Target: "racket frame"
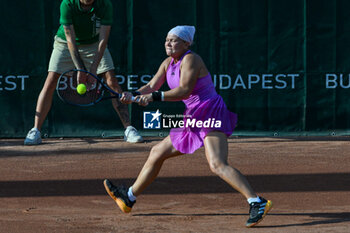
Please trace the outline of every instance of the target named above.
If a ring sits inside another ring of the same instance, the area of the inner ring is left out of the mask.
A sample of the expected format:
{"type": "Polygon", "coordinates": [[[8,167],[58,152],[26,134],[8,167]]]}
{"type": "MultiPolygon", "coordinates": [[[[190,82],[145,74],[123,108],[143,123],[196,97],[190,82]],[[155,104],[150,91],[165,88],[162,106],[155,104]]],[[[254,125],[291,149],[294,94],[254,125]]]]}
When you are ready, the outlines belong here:
{"type": "MultiPolygon", "coordinates": [[[[73,69],[66,71],[61,74],[58,80],[56,88],[57,93],[60,99],[64,102],[71,105],[78,106],[86,107],[94,105],[98,103],[103,100],[115,98],[120,98],[122,95],[118,93],[113,90],[105,83],[103,79],[99,77],[88,71],[80,69],[73,69]],[[71,72],[83,72],[88,74],[95,78],[97,82],[95,88],[98,88],[98,84],[102,85],[103,88],[102,89],[102,93],[100,97],[94,101],[88,104],[78,104],[70,102],[65,99],[59,94],[59,90],[58,88],[62,77],[68,77],[64,75],[71,72]],[[103,89],[104,89],[108,90],[110,93],[114,95],[113,97],[112,95],[110,96],[104,97],[104,91],[103,89]]],[[[135,98],[133,97],[132,96],[132,101],[135,102],[135,98]]]]}

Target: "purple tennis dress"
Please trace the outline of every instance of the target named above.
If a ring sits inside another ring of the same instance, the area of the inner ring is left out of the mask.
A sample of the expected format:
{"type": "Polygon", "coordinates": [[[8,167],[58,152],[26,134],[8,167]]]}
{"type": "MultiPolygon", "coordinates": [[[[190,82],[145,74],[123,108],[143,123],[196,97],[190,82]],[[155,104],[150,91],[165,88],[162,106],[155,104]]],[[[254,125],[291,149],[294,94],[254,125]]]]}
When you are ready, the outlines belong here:
{"type": "MultiPolygon", "coordinates": [[[[237,122],[237,115],[228,110],[221,96],[217,94],[210,73],[207,76],[199,78],[189,98],[182,101],[186,104],[186,109],[184,113],[184,127],[171,129],[170,136],[172,143],[175,149],[183,153],[193,153],[199,148],[203,146],[204,139],[209,132],[214,131],[220,131],[225,133],[228,137],[232,134],[237,122]]],[[[173,59],[172,59],[167,70],[166,74],[168,86],[173,89],[179,86],[180,78],[180,65],[182,60],[185,55],[191,52],[189,49],[175,65],[173,59]]]]}

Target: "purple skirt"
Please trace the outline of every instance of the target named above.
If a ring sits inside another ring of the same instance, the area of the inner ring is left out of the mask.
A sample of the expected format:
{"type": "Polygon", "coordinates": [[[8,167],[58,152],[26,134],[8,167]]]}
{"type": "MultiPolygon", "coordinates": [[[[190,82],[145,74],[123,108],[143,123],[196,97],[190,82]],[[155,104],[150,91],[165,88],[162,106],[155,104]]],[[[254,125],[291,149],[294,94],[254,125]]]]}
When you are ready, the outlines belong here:
{"type": "Polygon", "coordinates": [[[220,95],[217,95],[209,99],[202,101],[196,101],[192,104],[186,104],[187,107],[184,113],[184,127],[171,129],[170,136],[174,148],[182,153],[191,154],[204,145],[204,139],[209,132],[214,131],[220,131],[224,133],[229,137],[232,133],[237,123],[237,114],[230,112],[220,95]]]}

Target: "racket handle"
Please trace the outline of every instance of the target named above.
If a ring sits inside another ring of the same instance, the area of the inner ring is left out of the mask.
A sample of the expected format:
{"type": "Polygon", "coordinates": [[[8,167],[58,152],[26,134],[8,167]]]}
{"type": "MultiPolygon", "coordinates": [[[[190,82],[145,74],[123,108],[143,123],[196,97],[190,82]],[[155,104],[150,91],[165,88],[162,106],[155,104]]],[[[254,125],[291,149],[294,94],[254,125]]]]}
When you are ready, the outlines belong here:
{"type": "MultiPolygon", "coordinates": [[[[136,101],[135,97],[133,95],[131,98],[132,103],[133,102],[137,102],[139,101],[136,101]]],[[[119,94],[119,98],[123,97],[122,96],[122,94],[119,94]]]]}

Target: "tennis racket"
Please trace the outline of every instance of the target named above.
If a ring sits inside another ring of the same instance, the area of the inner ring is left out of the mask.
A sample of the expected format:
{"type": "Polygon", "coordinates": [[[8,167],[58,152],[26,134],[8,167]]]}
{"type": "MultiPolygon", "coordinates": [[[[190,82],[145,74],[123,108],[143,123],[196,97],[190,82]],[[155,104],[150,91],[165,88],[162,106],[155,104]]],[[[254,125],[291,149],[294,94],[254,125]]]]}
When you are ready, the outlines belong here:
{"type": "MultiPolygon", "coordinates": [[[[113,90],[107,85],[103,79],[89,72],[84,70],[72,69],[61,74],[58,80],[56,90],[59,97],[62,101],[68,104],[76,106],[91,106],[96,104],[104,100],[115,98],[120,98],[122,95],[118,93],[113,90]],[[92,86],[84,95],[79,95],[76,89],[78,84],[77,79],[78,72],[83,72],[87,77],[87,81],[90,77],[96,79],[96,85],[92,86]],[[105,96],[105,92],[109,92],[110,95],[105,96]]],[[[134,96],[131,101],[135,102],[134,96]]]]}

